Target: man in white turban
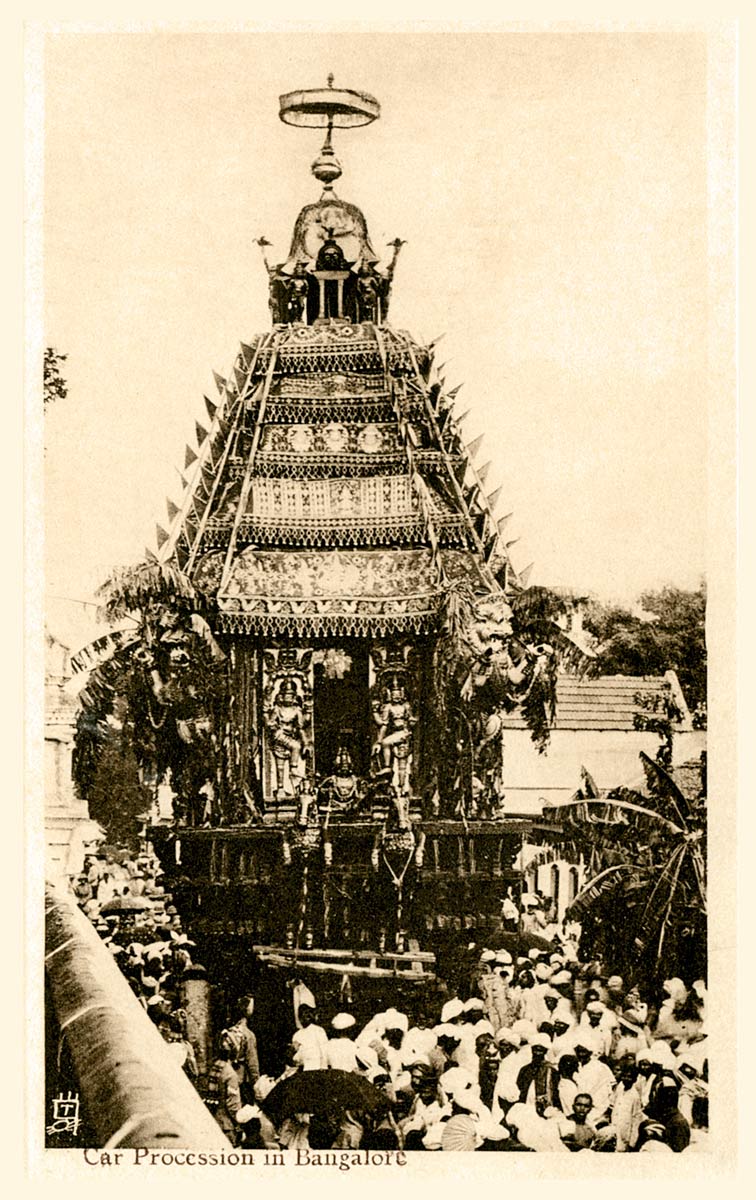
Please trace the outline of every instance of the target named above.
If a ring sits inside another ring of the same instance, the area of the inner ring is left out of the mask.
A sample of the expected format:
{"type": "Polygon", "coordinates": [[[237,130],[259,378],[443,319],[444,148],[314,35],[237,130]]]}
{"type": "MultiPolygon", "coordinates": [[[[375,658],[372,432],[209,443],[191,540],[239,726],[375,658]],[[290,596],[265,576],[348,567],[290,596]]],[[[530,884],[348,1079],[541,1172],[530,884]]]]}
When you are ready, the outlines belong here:
{"type": "Polygon", "coordinates": [[[406,1065],[410,1065],[419,1058],[430,1053],[436,1047],[436,1037],[430,1025],[427,1014],[423,1008],[417,1013],[415,1024],[409,1028],[402,1044],[402,1051],[406,1065]]]}
{"type": "Polygon", "coordinates": [[[350,1013],[340,1012],[332,1019],[327,1050],[329,1068],[352,1072],[357,1071],[357,1059],[355,1045],[352,1035],[356,1025],[354,1017],[350,1013]]]}
{"type": "Polygon", "coordinates": [[[590,1045],[597,1057],[607,1056],[611,1048],[613,1032],[617,1020],[600,1000],[592,1000],[587,1004],[586,1009],[581,1016],[579,1024],[579,1031],[581,1036],[588,1039],[586,1044],[590,1045]],[[605,1019],[609,1015],[614,1019],[610,1021],[605,1019]]]}
{"type": "Polygon", "coordinates": [[[614,1074],[608,1066],[595,1057],[590,1037],[582,1028],[576,1035],[574,1052],[580,1065],[574,1079],[579,1092],[589,1094],[593,1101],[593,1112],[597,1121],[606,1114],[610,1106],[616,1082],[614,1074]]]}
{"type": "Polygon", "coordinates": [[[547,1061],[547,1055],[551,1045],[550,1039],[545,1034],[537,1034],[531,1039],[530,1050],[530,1061],[521,1067],[517,1076],[517,1086],[521,1102],[535,1107],[540,1116],[544,1116],[546,1109],[558,1106],[557,1089],[558,1080],[553,1065],[547,1061]]]}

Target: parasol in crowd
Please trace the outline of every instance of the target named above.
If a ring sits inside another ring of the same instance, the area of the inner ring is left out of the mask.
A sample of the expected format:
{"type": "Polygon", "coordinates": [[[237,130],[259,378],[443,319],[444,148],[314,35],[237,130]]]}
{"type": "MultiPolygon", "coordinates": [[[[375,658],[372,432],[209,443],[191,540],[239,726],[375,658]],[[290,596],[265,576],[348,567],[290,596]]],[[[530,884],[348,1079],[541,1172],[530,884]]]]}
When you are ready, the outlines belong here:
{"type": "Polygon", "coordinates": [[[128,850],[110,843],[104,843],[99,846],[97,853],[99,857],[111,856],[117,863],[121,864],[130,857],[128,850]]]}
{"type": "Polygon", "coordinates": [[[275,1125],[297,1112],[303,1113],[333,1115],[349,1111],[367,1113],[379,1112],[389,1107],[389,1099],[364,1077],[337,1069],[301,1071],[278,1083],[268,1094],[262,1102],[262,1106],[275,1125]]]}
{"type": "Polygon", "coordinates": [[[151,906],[149,901],[137,896],[129,895],[117,896],[103,905],[100,910],[101,915],[114,914],[128,912],[141,912],[150,908],[151,906]]]}
{"type": "Polygon", "coordinates": [[[485,943],[488,948],[493,950],[504,949],[515,955],[526,955],[530,949],[536,949],[552,953],[555,949],[555,943],[539,935],[523,931],[503,931],[490,934],[485,939],[485,943]]]}

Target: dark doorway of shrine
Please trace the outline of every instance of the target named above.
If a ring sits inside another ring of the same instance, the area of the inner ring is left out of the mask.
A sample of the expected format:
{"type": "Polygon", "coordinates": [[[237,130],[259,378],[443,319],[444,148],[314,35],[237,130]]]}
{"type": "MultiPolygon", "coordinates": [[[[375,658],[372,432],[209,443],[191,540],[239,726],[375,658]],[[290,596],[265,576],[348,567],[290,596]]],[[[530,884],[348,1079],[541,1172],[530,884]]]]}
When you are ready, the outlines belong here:
{"type": "Polygon", "coordinates": [[[350,752],[355,773],[359,775],[368,775],[370,765],[371,735],[369,688],[369,668],[367,648],[357,643],[344,644],[324,651],[324,661],[316,662],[314,670],[314,725],[315,771],[322,778],[333,773],[338,749],[343,744],[350,752]]]}

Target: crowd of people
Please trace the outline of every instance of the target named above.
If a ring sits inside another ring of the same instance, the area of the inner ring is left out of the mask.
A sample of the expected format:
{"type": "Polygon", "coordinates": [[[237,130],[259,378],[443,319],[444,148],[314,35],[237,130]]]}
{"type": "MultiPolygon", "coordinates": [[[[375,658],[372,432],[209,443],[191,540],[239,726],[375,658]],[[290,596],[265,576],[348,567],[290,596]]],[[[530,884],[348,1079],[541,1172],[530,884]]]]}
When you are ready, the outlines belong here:
{"type": "Polygon", "coordinates": [[[254,999],[242,996],[238,1023],[222,1032],[209,1103],[228,1136],[238,1144],[295,1148],[442,1150],[507,1150],[551,1152],[679,1152],[704,1144],[708,1122],[706,990],[702,980],[689,988],[679,979],[665,980],[657,1007],[616,975],[607,975],[598,964],[580,964],[565,945],[551,952],[533,948],[526,957],[482,948],[470,981],[469,996],[452,996],[432,1015],[420,1006],[411,1016],[392,1008],[378,1013],[360,1030],[352,1013],[342,1010],[321,1026],[312,993],[297,1006],[297,1028],[279,1076],[259,1075],[254,1029],[254,999]],[[382,1092],[386,1103],[369,1113],[338,1105],[342,1076],[333,1077],[334,1104],[329,1105],[329,1075],[322,1075],[323,1102],[274,1122],[265,1104],[275,1086],[297,1073],[341,1071],[361,1076],[382,1092]]]}
{"type": "MultiPolygon", "coordinates": [[[[533,936],[503,933],[513,949],[468,946],[469,970],[452,996],[416,1004],[410,1013],[387,1007],[361,1026],[347,1006],[321,1022],[315,996],[300,980],[292,992],[294,1034],[276,1074],[261,1074],[255,1030],[255,997],[239,996],[232,1021],[219,1035],[214,1062],[205,1076],[198,1076],[196,1046],[183,1003],[186,977],[203,968],[191,960],[194,944],[184,932],[152,856],[100,856],[89,861],[73,888],[141,1003],[233,1144],[271,1148],[563,1152],[680,1152],[705,1145],[708,1125],[708,1072],[705,981],[667,978],[656,992],[632,986],[597,962],[581,963],[577,953],[577,930],[540,922],[553,941],[521,952],[533,936]],[[316,1071],[318,1088],[303,1091],[295,1109],[271,1103],[277,1084],[316,1071]],[[117,898],[143,897],[136,927],[128,911],[109,911],[117,898]]],[[[525,914],[532,919],[535,905],[528,903],[525,914]]]]}
{"type": "Polygon", "coordinates": [[[113,956],[139,1002],[155,1025],[186,1074],[196,1085],[199,1081],[196,1047],[197,1037],[184,1004],[184,985],[189,972],[203,974],[205,969],[191,958],[196,945],[182,929],[180,916],[165,885],[159,862],[154,855],[146,853],[137,855],[115,848],[87,856],[82,872],[72,881],[72,889],[79,905],[90,920],[113,956]]]}

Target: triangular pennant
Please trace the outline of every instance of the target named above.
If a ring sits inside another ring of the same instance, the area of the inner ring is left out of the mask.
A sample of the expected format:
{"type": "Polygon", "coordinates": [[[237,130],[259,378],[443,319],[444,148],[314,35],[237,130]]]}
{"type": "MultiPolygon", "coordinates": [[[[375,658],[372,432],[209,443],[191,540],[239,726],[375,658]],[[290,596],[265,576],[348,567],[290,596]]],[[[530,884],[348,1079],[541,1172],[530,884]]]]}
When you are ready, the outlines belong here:
{"type": "Polygon", "coordinates": [[[146,561],[152,563],[156,563],[159,561],[157,557],[151,549],[145,546],[145,555],[146,561]]]}
{"type": "Polygon", "coordinates": [[[215,404],[205,395],[204,398],[206,408],[210,421],[212,422],[214,418],[217,411],[218,406],[215,404]]]}
{"type": "Polygon", "coordinates": [[[500,496],[502,489],[501,485],[486,497],[488,504],[491,510],[494,510],[500,496]]]}
{"type": "Polygon", "coordinates": [[[230,422],[222,418],[219,418],[218,423],[219,436],[225,441],[230,428],[230,422]]]}
{"type": "Polygon", "coordinates": [[[518,574],[518,581],[521,587],[526,588],[528,585],[529,580],[534,564],[532,561],[518,574]]]}
{"type": "Polygon", "coordinates": [[[485,482],[491,466],[491,462],[487,461],[482,467],[477,470],[478,480],[482,486],[485,482]]]}
{"type": "Polygon", "coordinates": [[[176,551],[176,559],[179,567],[182,571],[186,566],[189,556],[189,549],[187,548],[177,546],[176,551]]]}
{"type": "Polygon", "coordinates": [[[242,342],[240,344],[245,361],[248,365],[250,363],[254,353],[253,347],[242,342]]]}
{"type": "Polygon", "coordinates": [[[214,379],[219,392],[222,394],[226,386],[227,381],[217,373],[214,370],[213,373],[214,379]]]}
{"type": "Polygon", "coordinates": [[[178,514],[180,510],[170,498],[166,498],[166,502],[169,520],[172,522],[178,514]]]}
{"type": "Polygon", "coordinates": [[[469,509],[476,502],[479,494],[479,489],[476,483],[474,484],[464,490],[464,497],[469,509]]]}
{"type": "Polygon", "coordinates": [[[458,484],[461,486],[464,480],[467,468],[467,461],[463,459],[453,467],[453,472],[458,484]]]}
{"type": "Polygon", "coordinates": [[[157,543],[159,550],[168,541],[169,535],[160,525],[156,525],[156,533],[157,543]]]}
{"type": "Polygon", "coordinates": [[[195,421],[195,429],[198,446],[201,446],[207,436],[207,430],[197,421],[195,421]]]}
{"type": "Polygon", "coordinates": [[[473,525],[478,536],[483,539],[487,518],[486,512],[482,512],[473,517],[473,525]]]}
{"type": "Polygon", "coordinates": [[[235,367],[234,372],[238,393],[241,394],[247,383],[247,376],[246,372],[242,371],[235,367]]]}
{"type": "Polygon", "coordinates": [[[185,478],[183,474],[179,473],[182,486],[185,490],[188,486],[188,482],[186,478],[185,478]]]}
{"type": "Polygon", "coordinates": [[[462,414],[456,418],[457,423],[460,427],[469,415],[471,410],[469,409],[462,414]]]}
{"type": "Polygon", "coordinates": [[[486,561],[489,561],[498,541],[498,535],[494,534],[488,541],[485,546],[484,551],[486,561]]]}
{"type": "Polygon", "coordinates": [[[466,449],[471,460],[473,460],[479,449],[482,443],[484,435],[482,434],[471,442],[467,444],[466,449]]]}
{"type": "Polygon", "coordinates": [[[189,530],[196,529],[199,525],[202,519],[207,506],[207,499],[198,495],[195,503],[189,512],[185,516],[184,524],[189,530]]]}
{"type": "Polygon", "coordinates": [[[510,513],[498,519],[497,524],[497,528],[500,534],[502,534],[506,526],[514,513],[510,513]]]}
{"type": "Polygon", "coordinates": [[[196,453],[191,447],[187,446],[186,448],[185,461],[185,469],[188,469],[193,463],[197,461],[198,457],[196,453]]]}
{"type": "Polygon", "coordinates": [[[458,393],[465,384],[459,384],[452,389],[447,393],[450,399],[454,399],[458,393]]]}

